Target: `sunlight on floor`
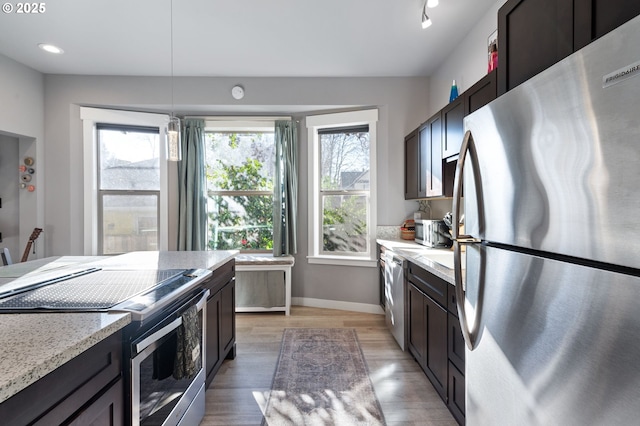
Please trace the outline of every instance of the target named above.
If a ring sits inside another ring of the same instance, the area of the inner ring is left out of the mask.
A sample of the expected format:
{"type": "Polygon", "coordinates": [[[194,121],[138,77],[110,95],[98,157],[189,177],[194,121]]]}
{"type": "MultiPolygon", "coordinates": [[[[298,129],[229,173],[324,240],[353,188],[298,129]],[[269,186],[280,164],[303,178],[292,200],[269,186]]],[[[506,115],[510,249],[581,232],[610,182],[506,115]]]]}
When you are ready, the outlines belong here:
{"type": "Polygon", "coordinates": [[[284,391],[259,392],[254,390],[253,396],[263,414],[268,421],[270,425],[289,424],[324,425],[329,424],[366,424],[373,425],[382,424],[370,410],[378,401],[366,399],[366,392],[361,392],[370,385],[365,381],[361,381],[353,386],[351,390],[339,392],[329,389],[320,392],[291,395],[284,391]],[[267,407],[271,408],[267,414],[267,407]]]}

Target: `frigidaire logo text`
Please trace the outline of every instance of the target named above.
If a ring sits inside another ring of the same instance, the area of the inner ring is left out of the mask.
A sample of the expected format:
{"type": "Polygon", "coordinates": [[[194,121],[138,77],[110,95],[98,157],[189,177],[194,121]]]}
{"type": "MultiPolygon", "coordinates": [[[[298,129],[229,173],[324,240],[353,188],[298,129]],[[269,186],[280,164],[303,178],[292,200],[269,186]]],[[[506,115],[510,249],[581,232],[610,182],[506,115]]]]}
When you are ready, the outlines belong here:
{"type": "Polygon", "coordinates": [[[608,83],[630,74],[636,72],[640,70],[640,65],[635,65],[624,71],[619,72],[606,78],[605,83],[608,83]]]}

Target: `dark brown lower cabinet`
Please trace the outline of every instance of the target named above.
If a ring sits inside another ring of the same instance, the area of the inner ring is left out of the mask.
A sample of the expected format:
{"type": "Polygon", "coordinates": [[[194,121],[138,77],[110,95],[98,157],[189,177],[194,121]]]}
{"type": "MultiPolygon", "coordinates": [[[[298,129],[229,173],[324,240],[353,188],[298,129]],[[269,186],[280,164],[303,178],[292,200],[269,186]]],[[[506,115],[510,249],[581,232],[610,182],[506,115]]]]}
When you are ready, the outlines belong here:
{"type": "Polygon", "coordinates": [[[413,263],[409,262],[407,270],[407,313],[406,322],[408,329],[408,350],[416,360],[459,424],[463,425],[465,421],[465,344],[458,320],[454,286],[413,263]]]}
{"type": "Polygon", "coordinates": [[[88,424],[118,426],[124,423],[123,398],[122,332],[117,332],[66,363],[12,397],[0,404],[0,418],[3,425],[54,425],[65,424],[84,425],[88,424]]]}
{"type": "Polygon", "coordinates": [[[448,393],[447,404],[449,409],[459,424],[464,424],[465,420],[465,344],[458,318],[450,311],[448,315],[448,357],[449,361],[448,376],[448,393]]]}
{"type": "Polygon", "coordinates": [[[90,425],[94,426],[123,425],[123,405],[124,401],[123,382],[121,379],[109,388],[95,401],[83,410],[77,417],[70,421],[69,426],[83,426],[90,425]]]}
{"type": "Polygon", "coordinates": [[[446,310],[418,288],[413,283],[409,282],[408,290],[409,314],[408,329],[409,343],[409,350],[418,362],[440,396],[446,400],[447,388],[447,314],[446,310]]]}
{"type": "Polygon", "coordinates": [[[451,362],[449,362],[448,387],[448,392],[447,405],[457,422],[462,426],[465,422],[465,378],[463,373],[459,371],[457,367],[451,362]]]}
{"type": "Polygon", "coordinates": [[[236,354],[235,337],[235,260],[231,260],[214,271],[212,277],[203,285],[211,291],[207,303],[206,342],[206,387],[208,387],[225,359],[234,359],[236,354]]]}

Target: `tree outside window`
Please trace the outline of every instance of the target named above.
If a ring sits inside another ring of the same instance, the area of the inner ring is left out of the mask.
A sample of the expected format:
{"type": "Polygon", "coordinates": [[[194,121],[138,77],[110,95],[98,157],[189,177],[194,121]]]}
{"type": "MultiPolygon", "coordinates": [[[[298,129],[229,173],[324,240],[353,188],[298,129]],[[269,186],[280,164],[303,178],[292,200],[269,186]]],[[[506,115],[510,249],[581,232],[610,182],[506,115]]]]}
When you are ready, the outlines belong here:
{"type": "Polygon", "coordinates": [[[352,128],[324,129],[318,132],[320,147],[321,169],[322,231],[322,251],[336,253],[368,253],[368,230],[367,225],[369,213],[370,145],[368,125],[352,128]]]}
{"type": "Polygon", "coordinates": [[[206,146],[206,171],[208,194],[208,228],[209,234],[208,247],[215,250],[232,249],[264,251],[273,249],[273,190],[275,159],[275,146],[272,132],[207,132],[205,140],[206,146]]]}

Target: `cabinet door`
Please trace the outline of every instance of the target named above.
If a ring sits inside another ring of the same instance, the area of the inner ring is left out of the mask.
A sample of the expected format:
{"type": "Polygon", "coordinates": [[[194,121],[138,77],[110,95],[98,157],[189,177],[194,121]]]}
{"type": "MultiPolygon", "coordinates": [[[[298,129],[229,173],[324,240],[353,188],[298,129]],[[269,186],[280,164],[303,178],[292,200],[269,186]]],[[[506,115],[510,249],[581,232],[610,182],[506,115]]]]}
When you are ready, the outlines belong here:
{"type": "Polygon", "coordinates": [[[578,50],[589,43],[614,29],[636,16],[640,15],[640,1],[636,0],[575,0],[574,19],[575,27],[574,50],[578,50]]]}
{"type": "Polygon", "coordinates": [[[442,158],[445,159],[459,154],[460,149],[463,137],[464,101],[464,96],[458,98],[446,106],[442,111],[442,117],[444,129],[442,137],[442,158]]]}
{"type": "Polygon", "coordinates": [[[464,112],[467,116],[495,99],[497,95],[497,70],[494,70],[478,81],[473,86],[463,93],[464,101],[464,112]]]}
{"type": "Polygon", "coordinates": [[[448,325],[448,358],[460,371],[464,372],[465,368],[465,343],[460,326],[459,319],[450,313],[449,312],[448,325]]]}
{"type": "Polygon", "coordinates": [[[498,96],[504,93],[549,67],[573,52],[573,6],[574,0],[509,0],[498,10],[498,96]]]}
{"type": "Polygon", "coordinates": [[[231,359],[235,358],[235,277],[229,281],[229,282],[220,292],[221,301],[220,304],[220,347],[225,357],[231,359]]]}
{"type": "Polygon", "coordinates": [[[408,343],[409,351],[419,363],[422,368],[425,368],[426,339],[425,318],[425,305],[424,300],[425,296],[412,283],[408,283],[407,304],[409,310],[408,317],[408,343]]]}
{"type": "Polygon", "coordinates": [[[462,425],[465,424],[465,379],[464,374],[457,369],[452,363],[449,364],[448,385],[448,399],[447,404],[449,409],[458,423],[462,425]]]}
{"type": "Polygon", "coordinates": [[[214,373],[219,362],[221,362],[220,339],[220,324],[219,320],[220,316],[221,302],[220,292],[219,292],[209,297],[207,305],[206,346],[206,359],[207,387],[213,378],[214,373]]]}
{"type": "Polygon", "coordinates": [[[420,161],[419,143],[418,130],[414,131],[405,137],[405,199],[414,199],[418,198],[418,193],[420,161]]]}
{"type": "Polygon", "coordinates": [[[447,376],[448,372],[447,343],[447,311],[426,295],[424,299],[425,305],[425,310],[427,337],[426,358],[425,360],[426,372],[436,390],[445,401],[447,397],[447,376]]]}
{"type": "Polygon", "coordinates": [[[426,197],[443,197],[443,172],[442,149],[442,114],[439,112],[427,121],[426,125],[428,130],[424,135],[422,131],[420,135],[420,146],[422,163],[420,169],[421,176],[426,176],[426,197]],[[424,149],[424,154],[421,153],[424,149]]]}

